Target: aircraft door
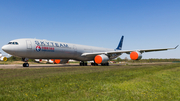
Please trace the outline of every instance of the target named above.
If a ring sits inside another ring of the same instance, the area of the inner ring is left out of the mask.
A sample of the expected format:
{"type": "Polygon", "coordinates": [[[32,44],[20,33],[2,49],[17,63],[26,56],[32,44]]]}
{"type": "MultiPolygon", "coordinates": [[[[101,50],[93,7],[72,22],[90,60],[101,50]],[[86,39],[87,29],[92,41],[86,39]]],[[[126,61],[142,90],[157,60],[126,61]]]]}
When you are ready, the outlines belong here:
{"type": "Polygon", "coordinates": [[[74,44],[73,49],[74,47],[74,55],[76,58],[77,54],[77,48],[74,44]]]}
{"type": "Polygon", "coordinates": [[[27,48],[28,49],[32,49],[32,44],[30,40],[26,40],[27,48]]]}

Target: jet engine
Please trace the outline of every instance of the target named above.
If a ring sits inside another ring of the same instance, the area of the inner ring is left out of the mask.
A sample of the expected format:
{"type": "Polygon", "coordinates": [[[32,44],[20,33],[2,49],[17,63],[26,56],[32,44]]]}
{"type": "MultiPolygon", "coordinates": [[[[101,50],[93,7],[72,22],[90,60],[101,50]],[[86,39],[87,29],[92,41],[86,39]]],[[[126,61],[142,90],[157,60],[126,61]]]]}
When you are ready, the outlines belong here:
{"type": "Polygon", "coordinates": [[[95,56],[94,60],[95,62],[95,63],[99,64],[106,63],[109,61],[109,57],[107,55],[104,54],[100,55],[95,56]]]}
{"type": "Polygon", "coordinates": [[[130,58],[133,60],[140,60],[142,58],[142,54],[140,52],[134,51],[130,53],[130,58]]]}
{"type": "Polygon", "coordinates": [[[3,57],[3,55],[0,59],[2,61],[7,61],[7,57],[3,57]]]}

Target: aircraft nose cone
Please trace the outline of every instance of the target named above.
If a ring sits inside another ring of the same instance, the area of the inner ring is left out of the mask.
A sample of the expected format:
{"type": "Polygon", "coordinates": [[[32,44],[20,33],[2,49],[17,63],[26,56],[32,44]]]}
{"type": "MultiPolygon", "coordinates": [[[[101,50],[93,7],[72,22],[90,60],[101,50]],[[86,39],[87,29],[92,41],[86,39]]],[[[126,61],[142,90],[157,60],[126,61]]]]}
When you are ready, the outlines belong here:
{"type": "Polygon", "coordinates": [[[7,52],[12,51],[10,47],[8,45],[4,45],[2,48],[3,51],[7,52]]]}
{"type": "Polygon", "coordinates": [[[7,50],[7,46],[5,44],[2,48],[3,51],[7,50]]]}

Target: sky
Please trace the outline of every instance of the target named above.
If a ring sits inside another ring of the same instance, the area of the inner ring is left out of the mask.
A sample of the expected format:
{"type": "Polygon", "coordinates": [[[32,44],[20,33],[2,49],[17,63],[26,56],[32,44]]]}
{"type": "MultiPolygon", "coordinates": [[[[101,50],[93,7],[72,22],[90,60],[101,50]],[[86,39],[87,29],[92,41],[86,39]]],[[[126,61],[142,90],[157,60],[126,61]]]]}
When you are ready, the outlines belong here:
{"type": "MultiPolygon", "coordinates": [[[[180,0],[0,0],[0,47],[6,44],[10,41],[15,39],[24,38],[30,38],[45,39],[55,41],[71,43],[87,45],[114,49],[116,48],[122,35],[124,35],[123,50],[147,49],[162,48],[170,48],[174,47],[180,43],[180,0]]],[[[180,58],[180,46],[176,50],[172,50],[159,52],[155,52],[143,53],[143,59],[154,58],[180,58]]],[[[123,54],[120,58],[124,59],[125,57],[130,58],[128,54],[123,54]]],[[[0,52],[5,53],[0,48],[0,52]]]]}

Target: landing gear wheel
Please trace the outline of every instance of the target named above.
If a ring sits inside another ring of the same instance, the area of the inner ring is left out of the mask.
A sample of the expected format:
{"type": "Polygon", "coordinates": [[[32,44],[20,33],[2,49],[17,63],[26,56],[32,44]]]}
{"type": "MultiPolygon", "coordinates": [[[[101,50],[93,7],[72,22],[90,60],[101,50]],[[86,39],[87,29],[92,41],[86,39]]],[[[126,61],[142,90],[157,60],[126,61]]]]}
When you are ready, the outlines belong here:
{"type": "Polygon", "coordinates": [[[23,66],[24,67],[29,67],[29,64],[28,63],[24,63],[23,66]]]}
{"type": "Polygon", "coordinates": [[[26,67],[29,67],[29,65],[30,64],[26,63],[26,67]]]}
{"type": "Polygon", "coordinates": [[[96,63],[91,63],[92,66],[98,66],[98,64],[96,63]]]}
{"type": "Polygon", "coordinates": [[[80,66],[84,66],[84,64],[82,63],[80,63],[80,66]]]}
{"type": "Polygon", "coordinates": [[[82,60],[80,63],[80,66],[87,66],[87,65],[86,61],[85,64],[82,60]]]}
{"type": "Polygon", "coordinates": [[[102,63],[101,66],[109,66],[109,63],[102,63]]]}

